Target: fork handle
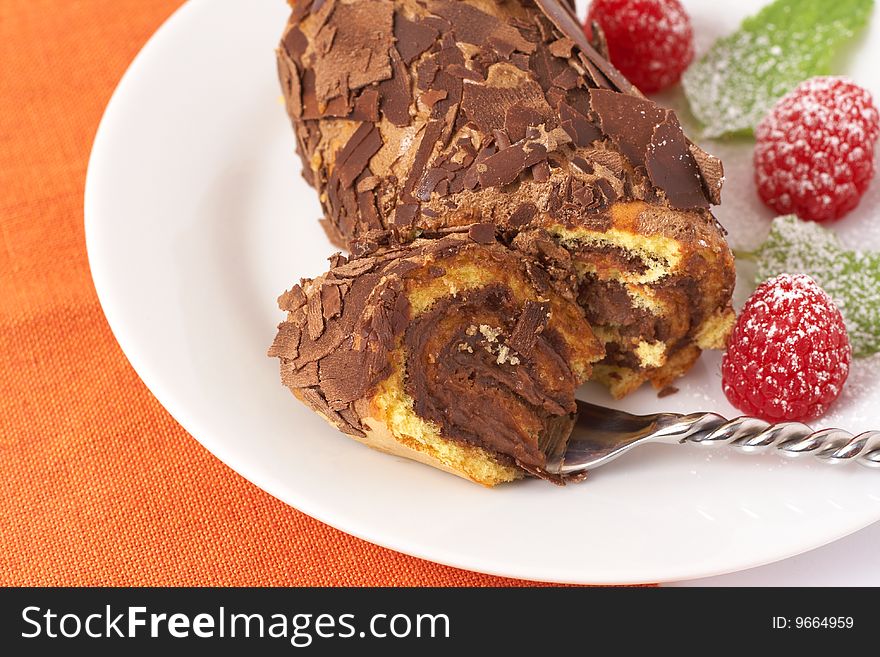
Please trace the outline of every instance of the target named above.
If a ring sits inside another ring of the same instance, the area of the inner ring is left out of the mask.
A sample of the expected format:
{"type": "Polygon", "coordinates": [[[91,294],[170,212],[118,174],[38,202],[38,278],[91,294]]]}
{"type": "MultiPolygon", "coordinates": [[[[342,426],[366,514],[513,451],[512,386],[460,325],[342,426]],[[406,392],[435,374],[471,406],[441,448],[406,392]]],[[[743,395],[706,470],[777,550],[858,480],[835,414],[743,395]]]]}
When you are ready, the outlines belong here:
{"type": "Polygon", "coordinates": [[[753,417],[741,417],[729,420],[712,412],[686,415],[664,414],[657,430],[650,438],[659,442],[691,442],[706,445],[728,445],[741,452],[752,453],[773,450],[784,456],[791,457],[810,455],[823,463],[836,464],[856,462],[867,467],[880,468],[880,431],[870,431],[857,434],[838,429],[827,429],[816,431],[804,423],[792,422],[773,424],[753,417]]]}

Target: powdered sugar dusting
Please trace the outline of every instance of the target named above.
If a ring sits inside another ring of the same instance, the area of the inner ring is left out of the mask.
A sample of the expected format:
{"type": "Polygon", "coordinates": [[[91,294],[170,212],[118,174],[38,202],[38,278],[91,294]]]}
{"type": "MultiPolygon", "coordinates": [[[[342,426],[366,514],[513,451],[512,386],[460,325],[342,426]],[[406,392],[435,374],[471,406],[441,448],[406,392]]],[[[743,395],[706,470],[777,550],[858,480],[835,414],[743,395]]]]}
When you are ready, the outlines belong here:
{"type": "Polygon", "coordinates": [[[876,390],[878,374],[880,370],[880,353],[871,357],[853,361],[850,369],[850,373],[841,395],[834,405],[822,419],[822,425],[826,427],[844,428],[849,431],[856,432],[875,430],[878,428],[878,416],[876,400],[871,393],[876,390]]]}
{"type": "Polygon", "coordinates": [[[849,372],[851,352],[841,315],[828,295],[807,275],[781,275],[761,285],[746,305],[739,318],[722,364],[722,388],[732,404],[749,414],[775,421],[812,419],[823,414],[840,394],[849,372]]]}
{"type": "Polygon", "coordinates": [[[763,200],[779,214],[794,213],[803,218],[821,221],[838,219],[856,206],[874,176],[873,151],[880,129],[880,118],[869,92],[848,79],[835,77],[817,77],[806,81],[779,101],[756,129],[755,165],[758,190],[763,200]]]}
{"type": "Polygon", "coordinates": [[[847,251],[833,232],[812,222],[804,222],[791,215],[774,219],[768,240],[753,254],[756,260],[755,283],[784,272],[810,274],[834,300],[844,317],[854,353],[858,356],[867,356],[880,350],[880,253],[847,251]]]}
{"type": "Polygon", "coordinates": [[[802,81],[810,77],[827,73],[833,54],[865,24],[872,5],[871,0],[776,0],[755,16],[745,20],[739,30],[716,43],[705,56],[684,74],[683,83],[693,113],[705,126],[705,135],[710,137],[751,131],[776,101],[802,81]]]}

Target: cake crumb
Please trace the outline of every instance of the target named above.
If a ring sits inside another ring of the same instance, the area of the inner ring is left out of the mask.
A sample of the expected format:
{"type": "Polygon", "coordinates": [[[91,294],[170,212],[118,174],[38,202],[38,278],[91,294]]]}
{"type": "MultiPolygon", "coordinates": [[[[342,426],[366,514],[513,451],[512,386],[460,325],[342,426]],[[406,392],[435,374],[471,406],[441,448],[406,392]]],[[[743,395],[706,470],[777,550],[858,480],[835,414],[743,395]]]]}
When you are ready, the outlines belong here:
{"type": "Polygon", "coordinates": [[[479,327],[479,331],[488,342],[496,342],[499,336],[503,331],[499,328],[493,328],[485,324],[481,324],[479,327]]]}

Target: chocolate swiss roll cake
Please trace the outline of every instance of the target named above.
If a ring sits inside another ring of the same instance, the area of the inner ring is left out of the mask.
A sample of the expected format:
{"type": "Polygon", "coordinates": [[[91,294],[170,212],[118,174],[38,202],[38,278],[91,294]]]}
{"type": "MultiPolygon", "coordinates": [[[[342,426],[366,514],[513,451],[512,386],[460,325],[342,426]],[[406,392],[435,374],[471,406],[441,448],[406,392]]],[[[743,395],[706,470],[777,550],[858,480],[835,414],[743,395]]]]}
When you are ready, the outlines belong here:
{"type": "Polygon", "coordinates": [[[566,252],[553,256],[572,271],[572,292],[606,351],[593,376],[621,397],[649,380],[660,389],[688,370],[703,349],[723,347],[734,319],[730,304],[734,278],[733,260],[722,230],[709,209],[720,200],[722,165],[687,139],[674,113],[646,99],[589,44],[566,2],[551,0],[296,0],[277,54],[282,87],[306,178],[319,193],[327,234],[340,248],[374,230],[393,231],[402,242],[474,222],[495,224],[505,244],[535,258],[550,242],[566,252]]]}
{"type": "Polygon", "coordinates": [[[358,257],[333,256],[328,273],[301,283],[279,297],[280,308],[288,313],[268,354],[280,358],[282,382],[301,400],[347,434],[375,448],[426,463],[488,486],[531,474],[563,482],[544,473],[548,453],[564,448],[574,420],[576,387],[591,377],[591,366],[604,352],[574,297],[563,269],[552,271],[495,240],[493,226],[484,224],[434,239],[420,239],[408,244],[358,246],[358,257]]]}

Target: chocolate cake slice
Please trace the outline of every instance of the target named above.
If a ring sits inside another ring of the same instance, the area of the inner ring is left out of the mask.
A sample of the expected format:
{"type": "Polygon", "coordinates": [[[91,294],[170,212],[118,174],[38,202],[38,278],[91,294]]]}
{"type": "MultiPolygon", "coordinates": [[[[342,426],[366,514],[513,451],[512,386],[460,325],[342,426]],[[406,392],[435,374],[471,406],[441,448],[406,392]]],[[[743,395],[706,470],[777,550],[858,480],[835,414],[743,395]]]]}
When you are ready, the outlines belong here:
{"type": "Polygon", "coordinates": [[[589,45],[566,2],[544,0],[296,0],[278,52],[280,78],[307,180],[317,189],[325,214],[324,225],[332,241],[343,247],[373,231],[390,231],[402,242],[477,222],[495,224],[503,242],[549,271],[559,268],[574,272],[570,285],[607,353],[592,375],[621,397],[649,380],[660,389],[688,370],[704,348],[722,348],[734,320],[730,302],[734,280],[733,258],[709,206],[720,201],[722,164],[687,139],[674,113],[646,99],[589,45]]]}
{"type": "Polygon", "coordinates": [[[279,306],[288,313],[268,354],[280,359],[282,380],[296,396],[344,432],[377,449],[417,460],[489,486],[519,478],[528,473],[563,483],[562,479],[544,471],[548,453],[564,447],[574,422],[576,387],[590,378],[592,365],[604,353],[564,277],[554,276],[516,250],[495,241],[494,226],[484,224],[434,239],[420,239],[408,244],[359,243],[356,257],[333,256],[330,271],[315,279],[303,281],[280,297],[279,306]]]}

